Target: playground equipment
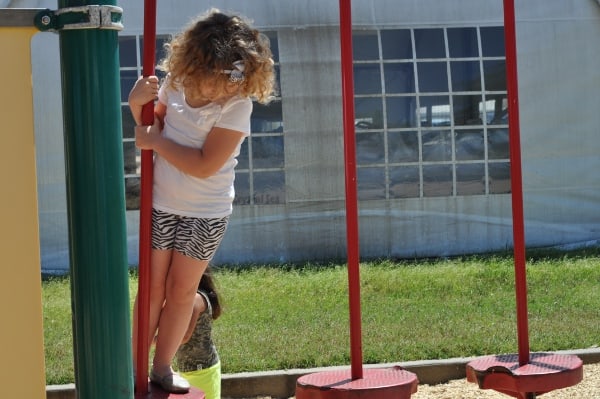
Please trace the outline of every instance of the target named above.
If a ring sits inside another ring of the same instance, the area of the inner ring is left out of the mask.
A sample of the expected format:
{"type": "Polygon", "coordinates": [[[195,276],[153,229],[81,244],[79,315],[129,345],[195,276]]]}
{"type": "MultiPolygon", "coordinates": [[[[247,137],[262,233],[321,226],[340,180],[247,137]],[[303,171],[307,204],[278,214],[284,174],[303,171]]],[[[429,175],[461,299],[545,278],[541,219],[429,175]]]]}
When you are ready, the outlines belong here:
{"type": "Polygon", "coordinates": [[[0,52],[5,55],[1,64],[2,76],[6,77],[3,88],[8,95],[0,96],[3,124],[3,143],[4,153],[0,160],[0,177],[5,186],[0,214],[3,227],[0,233],[0,250],[3,255],[3,274],[0,280],[0,313],[3,319],[0,335],[0,348],[3,364],[0,368],[1,381],[0,396],[10,398],[45,398],[45,386],[42,314],[42,300],[40,280],[40,241],[39,236],[35,148],[34,137],[33,98],[31,80],[31,39],[37,31],[32,22],[35,11],[0,9],[0,52]]]}
{"type": "Polygon", "coordinates": [[[412,394],[417,391],[418,380],[415,374],[399,368],[362,370],[362,359],[360,293],[358,222],[355,134],[354,125],[355,118],[354,108],[351,0],[339,0],[340,20],[340,33],[342,68],[342,87],[346,189],[346,213],[350,322],[351,370],[335,371],[310,374],[299,378],[296,385],[296,399],[347,399],[356,398],[399,399],[410,398],[412,394]]]}
{"type": "Polygon", "coordinates": [[[122,152],[118,39],[118,31],[122,29],[121,19],[122,9],[109,2],[91,4],[83,1],[59,0],[58,11],[44,10],[35,15],[35,24],[39,30],[57,32],[59,36],[61,60],[63,109],[69,230],[71,287],[75,368],[75,379],[78,397],[82,399],[129,398],[133,397],[133,379],[130,336],[130,306],[129,296],[122,152]]]}
{"type": "Polygon", "coordinates": [[[59,32],[62,60],[66,166],[69,209],[74,345],[78,398],[129,398],[133,395],[132,370],[130,357],[128,275],[126,255],[125,217],[119,95],[117,31],[120,27],[120,8],[111,5],[75,6],[66,1],[59,1],[59,11],[24,9],[1,10],[0,44],[4,54],[9,54],[2,64],[8,96],[3,96],[2,105],[4,119],[6,154],[2,157],[4,182],[10,182],[10,195],[5,195],[2,211],[3,226],[2,248],[7,266],[1,285],[2,303],[9,307],[1,312],[11,327],[3,329],[0,335],[4,363],[11,370],[2,370],[2,376],[10,376],[10,380],[3,380],[2,397],[45,398],[43,334],[41,306],[40,265],[33,123],[33,106],[31,80],[30,40],[37,29],[59,32]]]}
{"type": "Polygon", "coordinates": [[[30,38],[39,30],[59,30],[61,44],[65,125],[71,254],[72,294],[77,387],[79,398],[129,398],[133,393],[129,340],[127,334],[129,323],[129,307],[124,210],[124,194],[122,186],[123,161],[121,156],[117,33],[120,8],[109,6],[69,7],[68,2],[61,2],[60,12],[45,10],[2,10],[3,24],[12,27],[2,30],[0,42],[4,53],[9,55],[4,62],[7,94],[2,101],[5,128],[8,133],[4,139],[8,149],[3,159],[4,181],[10,182],[10,196],[6,196],[2,213],[6,236],[2,240],[8,275],[2,279],[2,303],[13,307],[1,313],[10,319],[11,327],[2,330],[3,361],[11,370],[3,370],[2,375],[11,377],[2,384],[2,397],[45,398],[43,334],[39,277],[39,247],[33,125],[33,106],[31,84],[30,38]],[[101,15],[111,16],[102,23],[101,15]]]}
{"type": "Polygon", "coordinates": [[[466,365],[467,381],[478,383],[480,388],[491,389],[522,399],[534,399],[536,395],[577,384],[583,377],[582,362],[577,356],[546,353],[530,353],[528,338],[527,294],[522,189],[518,89],[514,0],[504,0],[504,16],[509,116],[509,133],[513,222],[515,279],[517,312],[518,354],[491,356],[476,359],[466,365]]]}

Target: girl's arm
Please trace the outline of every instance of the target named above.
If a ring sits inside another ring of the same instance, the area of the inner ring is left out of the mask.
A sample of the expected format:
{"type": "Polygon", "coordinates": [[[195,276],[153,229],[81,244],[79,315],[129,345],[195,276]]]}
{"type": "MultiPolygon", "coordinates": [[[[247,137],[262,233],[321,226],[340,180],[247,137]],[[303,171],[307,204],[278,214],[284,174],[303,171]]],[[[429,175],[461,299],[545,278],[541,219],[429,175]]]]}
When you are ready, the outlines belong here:
{"type": "Polygon", "coordinates": [[[163,102],[157,101],[154,107],[154,111],[155,117],[159,119],[160,125],[159,124],[161,132],[164,127],[164,120],[166,113],[166,106],[163,102]]]}
{"type": "Polygon", "coordinates": [[[153,126],[136,126],[135,130],[137,146],[142,149],[151,149],[184,173],[200,178],[210,177],[220,170],[243,139],[245,134],[236,130],[214,127],[208,135],[201,149],[183,146],[161,135],[161,123],[158,116],[153,126]]]}
{"type": "Polygon", "coordinates": [[[140,77],[134,85],[129,94],[128,101],[132,115],[137,125],[141,125],[142,123],[141,117],[142,113],[142,109],[144,105],[156,99],[158,94],[159,84],[158,76],[150,76],[146,78],[140,77]]]}
{"type": "Polygon", "coordinates": [[[195,329],[196,324],[201,313],[205,311],[207,307],[207,305],[203,296],[197,293],[196,294],[194,302],[193,312],[186,332],[182,340],[182,344],[187,343],[190,339],[195,329]]]}

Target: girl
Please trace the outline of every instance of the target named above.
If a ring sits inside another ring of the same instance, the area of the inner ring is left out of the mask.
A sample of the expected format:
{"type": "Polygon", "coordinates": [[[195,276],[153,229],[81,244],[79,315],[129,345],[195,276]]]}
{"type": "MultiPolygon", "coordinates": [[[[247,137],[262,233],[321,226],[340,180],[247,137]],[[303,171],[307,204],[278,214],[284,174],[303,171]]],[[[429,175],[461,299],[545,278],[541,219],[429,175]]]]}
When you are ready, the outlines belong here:
{"type": "MultiPolygon", "coordinates": [[[[129,106],[137,125],[135,129],[136,147],[155,151],[154,168],[150,292],[149,337],[157,337],[150,379],[168,392],[183,393],[189,391],[189,383],[172,369],[171,363],[184,335],[190,319],[197,287],[203,273],[218,247],[226,230],[234,196],[234,170],[242,141],[250,134],[251,97],[264,104],[271,100],[274,89],[274,67],[268,39],[238,16],[230,16],[213,9],[190,24],[166,45],[167,56],[158,67],[167,73],[161,86],[156,76],[138,79],[129,95],[129,106]],[[141,126],[141,110],[143,105],[158,98],[153,126],[141,126]]],[[[134,310],[133,336],[134,360],[136,360],[137,310],[134,310]]]]}

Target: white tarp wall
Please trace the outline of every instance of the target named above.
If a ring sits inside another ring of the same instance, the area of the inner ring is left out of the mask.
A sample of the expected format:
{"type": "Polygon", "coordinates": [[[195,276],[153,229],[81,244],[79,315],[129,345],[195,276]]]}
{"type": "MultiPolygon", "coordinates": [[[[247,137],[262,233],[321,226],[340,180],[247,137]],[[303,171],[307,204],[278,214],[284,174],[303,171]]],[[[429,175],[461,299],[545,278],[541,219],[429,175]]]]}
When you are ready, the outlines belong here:
{"type": "MultiPolygon", "coordinates": [[[[285,202],[276,204],[236,205],[227,234],[214,263],[279,262],[346,258],[343,139],[338,18],[338,2],[334,0],[287,1],[239,0],[212,2],[201,0],[159,0],[157,34],[176,33],[191,17],[214,5],[225,11],[234,10],[252,18],[256,27],[277,33],[284,135],[285,202]]],[[[600,239],[600,141],[600,93],[600,48],[595,44],[600,35],[600,8],[594,0],[516,0],[518,61],[526,241],[528,247],[597,243],[600,239]]],[[[409,198],[388,198],[359,201],[360,251],[362,258],[445,256],[501,250],[512,247],[511,195],[485,193],[481,195],[457,195],[409,198]]],[[[53,272],[68,269],[68,253],[60,92],[57,34],[38,34],[33,41],[34,83],[43,271],[53,272]]],[[[354,2],[352,14],[355,29],[404,29],[501,26],[503,22],[502,0],[362,0],[354,2]]],[[[124,35],[140,35],[143,30],[143,1],[129,0],[117,4],[124,8],[124,35]]],[[[138,211],[128,211],[130,264],[137,264],[138,211]]],[[[12,6],[56,8],[56,1],[24,1],[12,6]]]]}

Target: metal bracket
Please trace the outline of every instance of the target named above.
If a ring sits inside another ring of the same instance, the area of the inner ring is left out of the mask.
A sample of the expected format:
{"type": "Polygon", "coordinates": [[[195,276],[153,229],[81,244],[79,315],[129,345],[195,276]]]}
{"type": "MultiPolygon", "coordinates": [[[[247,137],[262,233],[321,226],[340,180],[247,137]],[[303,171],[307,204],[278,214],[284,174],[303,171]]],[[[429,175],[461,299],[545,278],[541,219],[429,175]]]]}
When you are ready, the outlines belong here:
{"type": "Polygon", "coordinates": [[[55,11],[45,10],[37,14],[34,21],[37,28],[42,31],[55,31],[66,30],[89,29],[98,29],[123,30],[123,25],[121,19],[123,9],[117,6],[105,5],[87,5],[89,6],[69,7],[60,9],[55,11]]]}

